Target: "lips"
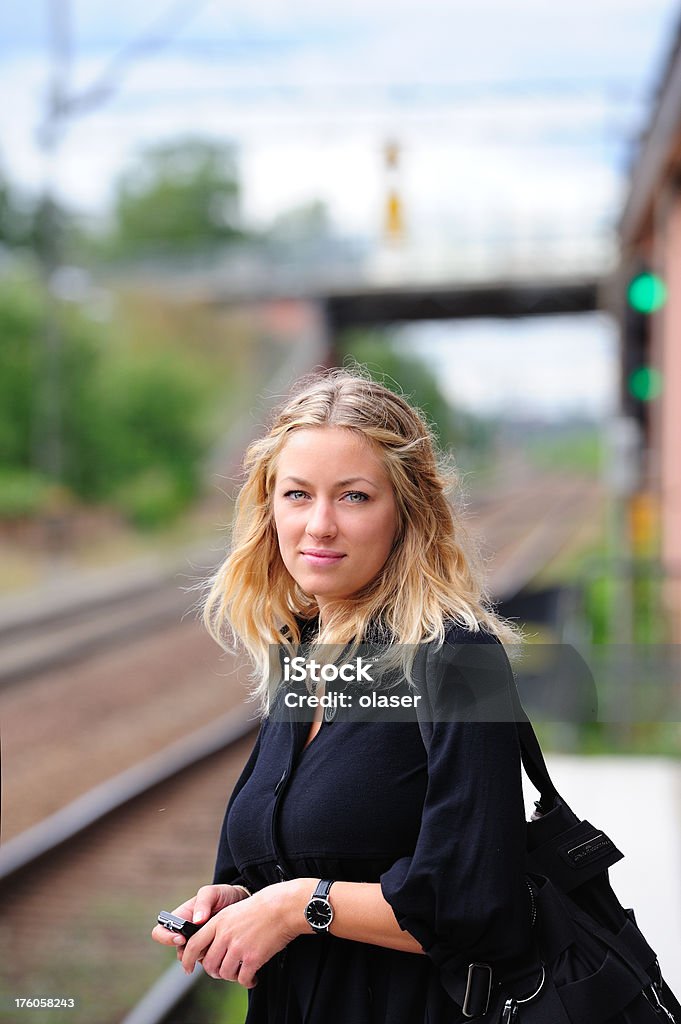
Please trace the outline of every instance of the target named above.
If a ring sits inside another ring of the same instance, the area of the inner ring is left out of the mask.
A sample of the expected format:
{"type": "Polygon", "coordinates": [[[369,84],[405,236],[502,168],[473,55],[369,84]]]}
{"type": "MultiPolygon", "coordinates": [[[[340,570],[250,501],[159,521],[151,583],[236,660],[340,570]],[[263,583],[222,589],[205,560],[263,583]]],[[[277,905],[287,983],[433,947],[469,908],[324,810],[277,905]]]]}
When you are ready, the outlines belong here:
{"type": "Polygon", "coordinates": [[[303,557],[311,564],[318,566],[324,566],[338,564],[345,556],[343,553],[320,549],[307,549],[302,552],[303,557]]]}

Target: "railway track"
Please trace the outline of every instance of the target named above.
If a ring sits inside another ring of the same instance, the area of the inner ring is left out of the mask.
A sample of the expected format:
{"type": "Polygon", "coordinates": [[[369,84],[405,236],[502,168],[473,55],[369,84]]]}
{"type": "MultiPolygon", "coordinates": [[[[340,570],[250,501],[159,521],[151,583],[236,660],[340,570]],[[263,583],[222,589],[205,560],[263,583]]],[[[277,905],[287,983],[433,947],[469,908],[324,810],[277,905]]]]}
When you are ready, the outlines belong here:
{"type": "Polygon", "coordinates": [[[566,475],[556,478],[549,494],[535,493],[533,489],[523,497],[519,506],[508,508],[502,503],[480,522],[480,531],[486,539],[483,548],[491,549],[491,578],[492,590],[496,600],[508,600],[529,584],[545,565],[549,563],[571,539],[577,525],[582,525],[598,514],[599,495],[592,482],[585,480],[576,482],[566,475]],[[515,523],[518,519],[524,523],[524,528],[519,530],[515,523]]]}
{"type": "MultiPolygon", "coordinates": [[[[37,609],[34,601],[15,601],[0,610],[0,687],[82,660],[103,649],[146,634],[179,619],[191,611],[197,600],[188,592],[197,578],[205,578],[217,562],[216,552],[207,550],[190,553],[176,569],[144,567],[126,571],[113,579],[100,578],[65,592],[59,584],[44,594],[37,609]]],[[[527,558],[532,556],[537,571],[560,539],[557,518],[569,524],[585,494],[594,491],[590,481],[576,487],[574,478],[557,476],[547,496],[546,479],[533,481],[532,486],[509,492],[493,503],[487,497],[468,514],[474,530],[488,538],[503,565],[493,588],[498,597],[508,597],[526,581],[529,570],[527,558]],[[526,531],[518,530],[523,521],[534,525],[526,531]],[[510,547],[519,547],[519,554],[511,560],[510,547]]]]}
{"type": "MultiPolygon", "coordinates": [[[[125,1024],[177,1019],[172,1008],[192,983],[172,966],[148,988],[167,959],[162,950],[150,950],[147,935],[158,909],[173,906],[212,874],[211,858],[226,797],[247,754],[253,727],[242,711],[230,710],[208,725],[225,701],[225,691],[217,686],[188,738],[180,734],[144,758],[132,750],[113,775],[105,773],[94,788],[88,778],[74,796],[47,814],[39,813],[0,848],[0,891],[6,935],[12,935],[12,956],[5,959],[3,989],[16,996],[48,996],[69,977],[79,990],[80,1005],[63,1016],[53,1009],[45,1019],[57,1024],[110,1024],[134,1004],[125,1024]],[[97,983],[93,984],[83,964],[83,957],[97,983]]],[[[506,597],[517,590],[570,539],[576,512],[594,509],[598,498],[593,487],[565,479],[548,494],[525,486],[482,515],[478,529],[493,541],[496,552],[491,566],[495,594],[506,597]]],[[[51,682],[53,700],[59,701],[58,688],[72,680],[83,657],[121,658],[121,651],[110,652],[122,638],[127,649],[144,648],[146,634],[168,623],[159,597],[159,620],[150,615],[135,634],[127,610],[151,607],[162,589],[147,580],[133,598],[129,590],[90,604],[88,620],[105,640],[76,648],[61,663],[61,679],[48,676],[40,661],[2,696],[16,707],[33,692],[35,714],[51,682]],[[114,609],[126,612],[116,621],[114,609]],[[112,632],[103,632],[108,619],[112,632]]],[[[50,621],[66,637],[82,612],[77,603],[55,612],[50,621]]],[[[173,614],[169,598],[166,614],[177,622],[187,601],[178,601],[173,614]]],[[[46,755],[42,786],[50,789],[51,757],[46,755]]],[[[27,621],[20,629],[21,644],[31,643],[31,628],[27,621]]],[[[243,692],[231,687],[230,701],[242,705],[243,692]]],[[[74,735],[83,736],[87,726],[84,717],[74,735]]],[[[29,800],[30,785],[16,804],[29,800]]],[[[238,666],[229,664],[226,670],[239,676],[238,666]]],[[[166,641],[179,627],[166,627],[166,641]]]]}
{"type": "MultiPolygon", "coordinates": [[[[82,660],[97,652],[146,634],[167,624],[177,622],[191,607],[194,601],[183,588],[191,584],[188,567],[195,559],[186,558],[185,567],[174,570],[158,567],[127,570],[109,579],[101,576],[64,589],[59,583],[45,590],[37,605],[33,594],[30,601],[14,600],[0,610],[0,687],[82,660]]],[[[205,576],[211,564],[211,556],[197,559],[205,576]]]]}
{"type": "Polygon", "coordinates": [[[41,1020],[40,1015],[20,1016],[15,999],[55,997],[75,1000],[74,1007],[50,1010],[43,1019],[72,1024],[112,1024],[120,1019],[169,962],[168,952],[153,945],[148,937],[159,909],[170,909],[212,876],[212,858],[225,801],[252,744],[255,723],[240,712],[232,712],[210,730],[194,736],[160,758],[116,779],[86,799],[6,845],[0,852],[3,936],[12,940],[0,966],[1,985],[9,1020],[41,1020]]]}

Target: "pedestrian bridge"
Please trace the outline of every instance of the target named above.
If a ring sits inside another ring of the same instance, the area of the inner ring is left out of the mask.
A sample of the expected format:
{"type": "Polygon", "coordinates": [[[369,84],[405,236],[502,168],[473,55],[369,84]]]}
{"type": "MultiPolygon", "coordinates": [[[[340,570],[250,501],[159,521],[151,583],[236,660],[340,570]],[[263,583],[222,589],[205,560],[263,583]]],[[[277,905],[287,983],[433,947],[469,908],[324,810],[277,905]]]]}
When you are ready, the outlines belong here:
{"type": "Polygon", "coordinates": [[[332,333],[348,327],[425,320],[471,319],[485,317],[511,318],[590,312],[608,306],[607,288],[615,257],[606,241],[590,239],[579,245],[566,246],[564,241],[460,246],[438,253],[426,250],[374,247],[352,240],[336,238],[322,242],[283,246],[243,245],[216,253],[204,253],[193,261],[149,263],[135,269],[136,284],[171,291],[174,297],[219,306],[299,300],[319,307],[332,333]]]}

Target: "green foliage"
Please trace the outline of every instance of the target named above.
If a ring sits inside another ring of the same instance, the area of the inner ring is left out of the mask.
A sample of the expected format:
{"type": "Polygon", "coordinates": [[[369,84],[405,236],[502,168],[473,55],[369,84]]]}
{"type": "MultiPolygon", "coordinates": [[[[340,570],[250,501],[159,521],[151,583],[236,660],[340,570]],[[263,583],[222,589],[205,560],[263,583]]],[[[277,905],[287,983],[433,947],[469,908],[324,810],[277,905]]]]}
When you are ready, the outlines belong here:
{"type": "Polygon", "coordinates": [[[189,138],[153,145],[143,150],[134,166],[123,175],[118,185],[114,208],[114,229],[109,247],[112,255],[123,258],[159,254],[180,254],[243,237],[239,224],[239,205],[240,191],[235,152],[231,146],[197,138],[189,138]]]}
{"type": "Polygon", "coordinates": [[[583,566],[583,611],[592,643],[597,645],[614,644],[625,642],[621,634],[619,618],[624,604],[631,619],[630,626],[631,636],[625,641],[639,645],[669,644],[670,628],[664,597],[665,579],[656,561],[641,558],[617,565],[601,553],[600,558],[593,558],[583,566]]]}
{"type": "Polygon", "coordinates": [[[678,758],[681,754],[681,727],[678,722],[664,722],[621,724],[602,722],[592,722],[583,724],[580,730],[578,753],[592,755],[625,754],[629,756],[662,756],[678,758]]]}
{"type": "Polygon", "coordinates": [[[32,405],[37,386],[39,369],[38,340],[43,324],[40,301],[36,290],[28,287],[26,283],[17,280],[3,284],[0,290],[0,460],[5,466],[29,469],[31,461],[32,405]]]}
{"type": "MultiPolygon", "coordinates": [[[[660,692],[657,688],[664,678],[665,649],[673,659],[673,645],[669,644],[670,634],[664,599],[664,578],[654,561],[637,560],[627,563],[613,561],[604,539],[599,545],[590,547],[566,564],[564,582],[581,583],[582,591],[581,611],[584,618],[577,633],[583,633],[592,647],[584,647],[587,661],[593,669],[601,703],[605,694],[616,692],[619,685],[623,683],[621,657],[639,659],[635,673],[645,682],[645,701],[660,692]],[[620,636],[622,602],[629,606],[632,634],[629,638],[620,636]],[[649,666],[646,670],[646,650],[650,652],[649,666]],[[632,644],[629,656],[625,643],[632,644]]],[[[681,752],[681,726],[678,721],[607,721],[584,722],[571,729],[564,724],[542,723],[542,740],[548,748],[568,749],[587,755],[614,754],[679,756],[681,752]]],[[[670,677],[676,678],[677,671],[673,664],[669,671],[670,677]]]]}
{"type": "Polygon", "coordinates": [[[160,467],[152,467],[120,485],[112,494],[114,505],[133,523],[143,529],[152,529],[175,519],[183,511],[192,492],[169,469],[160,467]]]}
{"type": "Polygon", "coordinates": [[[4,174],[0,170],[0,243],[10,249],[31,248],[36,248],[36,237],[38,229],[39,205],[35,199],[25,194],[5,178],[4,174]]]}
{"type": "MultiPolygon", "coordinates": [[[[72,312],[61,316],[60,333],[59,388],[63,459],[62,482],[83,501],[113,501],[138,524],[149,526],[174,518],[199,491],[199,464],[209,442],[205,396],[215,394],[215,384],[208,370],[197,360],[169,346],[165,351],[112,344],[110,335],[72,312]]],[[[44,481],[36,472],[45,426],[41,408],[44,391],[45,361],[42,354],[44,318],[40,289],[30,282],[17,280],[0,284],[0,457],[7,468],[7,488],[0,512],[5,518],[32,514],[48,499],[44,481]]]]}
{"type": "Polygon", "coordinates": [[[611,623],[615,581],[611,578],[604,575],[600,575],[591,579],[585,588],[583,601],[584,605],[584,611],[591,634],[591,642],[595,644],[603,644],[611,641],[611,623]]]}
{"type": "Polygon", "coordinates": [[[15,519],[33,516],[46,504],[49,498],[49,481],[41,474],[24,469],[2,468],[0,472],[0,519],[15,519]]]}
{"type": "Polygon", "coordinates": [[[57,249],[61,254],[72,249],[77,238],[78,228],[74,214],[44,194],[40,197],[28,194],[8,181],[0,170],[0,244],[20,256],[31,255],[50,264],[54,263],[57,249]]]}
{"type": "Polygon", "coordinates": [[[353,358],[366,365],[373,376],[395,390],[402,392],[424,412],[429,421],[435,428],[440,444],[444,447],[452,446],[457,451],[457,460],[460,465],[467,461],[474,453],[478,456],[488,448],[492,437],[492,428],[490,424],[453,407],[444,396],[433,373],[421,360],[399,353],[391,345],[389,335],[365,330],[346,331],[341,343],[342,354],[353,358]]]}
{"type": "Polygon", "coordinates": [[[246,990],[237,984],[218,981],[205,977],[199,982],[192,991],[188,999],[176,1009],[174,1017],[175,1024],[195,1024],[198,1020],[212,1024],[242,1024],[245,1018],[248,1006],[246,990]]]}
{"type": "Polygon", "coordinates": [[[79,396],[75,415],[70,416],[70,448],[88,456],[66,467],[66,479],[78,493],[94,498],[107,498],[118,491],[122,483],[136,479],[150,467],[163,470],[177,481],[178,494],[184,493],[188,499],[197,488],[196,465],[205,447],[201,419],[201,377],[187,360],[176,353],[135,353],[116,350],[102,356],[95,372],[90,375],[90,387],[79,396]]]}

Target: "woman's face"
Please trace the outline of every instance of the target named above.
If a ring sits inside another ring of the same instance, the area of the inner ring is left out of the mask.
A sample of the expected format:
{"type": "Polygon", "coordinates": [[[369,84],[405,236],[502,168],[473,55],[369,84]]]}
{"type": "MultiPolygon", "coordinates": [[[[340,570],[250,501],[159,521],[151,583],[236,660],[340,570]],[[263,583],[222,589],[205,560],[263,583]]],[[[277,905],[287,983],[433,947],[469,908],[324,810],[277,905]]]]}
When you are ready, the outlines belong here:
{"type": "Polygon", "coordinates": [[[274,489],[273,511],[280,552],[287,570],[303,590],[317,599],[322,617],[324,606],[335,599],[346,598],[359,590],[379,573],[388,558],[397,529],[397,511],[392,486],[380,458],[368,443],[352,431],[341,427],[300,428],[292,433],[279,456],[274,489]]]}

